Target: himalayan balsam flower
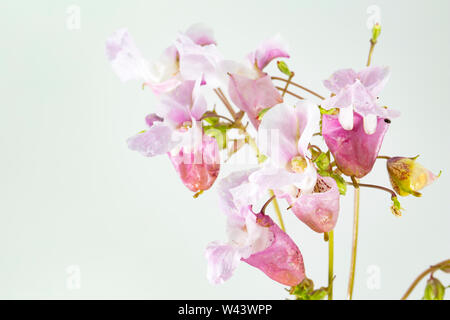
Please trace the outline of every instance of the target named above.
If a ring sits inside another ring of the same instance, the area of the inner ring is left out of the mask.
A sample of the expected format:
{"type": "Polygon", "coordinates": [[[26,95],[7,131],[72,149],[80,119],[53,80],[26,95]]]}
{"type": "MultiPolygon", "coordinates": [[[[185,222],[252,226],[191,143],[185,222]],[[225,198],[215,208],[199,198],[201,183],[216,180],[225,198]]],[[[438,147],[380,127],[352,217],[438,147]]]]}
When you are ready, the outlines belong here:
{"type": "Polygon", "coordinates": [[[417,157],[413,158],[399,157],[392,157],[387,162],[387,168],[392,186],[398,195],[405,196],[411,194],[419,198],[422,194],[417,191],[419,191],[430,184],[439,177],[439,175],[435,175],[416,161],[417,157]]]}
{"type": "Polygon", "coordinates": [[[248,55],[248,66],[235,67],[233,72],[230,72],[229,87],[230,98],[242,111],[246,112],[254,127],[258,128],[260,122],[258,116],[262,110],[273,107],[283,101],[282,97],[273,84],[270,76],[262,70],[274,59],[280,57],[289,58],[286,46],[278,36],[262,42],[256,50],[248,55]]]}
{"type": "Polygon", "coordinates": [[[338,118],[336,115],[328,115],[324,114],[322,120],[322,135],[329,149],[333,155],[340,171],[349,176],[354,176],[361,179],[371,171],[380,150],[384,136],[389,126],[389,121],[378,117],[375,132],[369,135],[365,132],[363,122],[363,117],[357,113],[353,113],[354,123],[352,130],[347,130],[342,127],[338,118]]]}
{"type": "Polygon", "coordinates": [[[198,73],[209,68],[208,60],[215,49],[215,41],[211,30],[201,25],[197,24],[192,26],[184,33],[180,33],[178,38],[174,45],[169,46],[164,52],[160,58],[150,63],[145,59],[126,29],[120,29],[107,39],[106,46],[106,53],[111,63],[113,69],[122,81],[125,81],[138,79],[143,81],[145,85],[151,88],[154,93],[158,95],[172,90],[176,87],[184,80],[199,80],[190,78],[183,78],[182,75],[188,74],[184,69],[179,67],[185,65],[185,60],[188,60],[187,56],[192,58],[192,52],[196,50],[198,63],[191,65],[198,73]],[[209,54],[208,58],[197,56],[200,54],[209,54]],[[181,55],[179,49],[183,50],[181,55]]]}
{"type": "Polygon", "coordinates": [[[219,148],[215,139],[204,134],[200,119],[207,109],[206,101],[200,93],[201,86],[199,81],[184,81],[174,90],[161,96],[161,100],[158,108],[158,115],[154,114],[147,116],[146,121],[149,129],[128,139],[129,148],[149,157],[167,153],[184,184],[193,192],[209,189],[216,179],[220,170],[219,148]]]}
{"type": "Polygon", "coordinates": [[[220,206],[228,218],[227,224],[228,242],[224,243],[214,242],[209,244],[205,253],[208,263],[207,277],[211,283],[216,284],[222,283],[231,277],[239,262],[243,261],[259,269],[272,279],[284,285],[295,286],[305,278],[303,259],[299,249],[289,236],[284,232],[267,216],[262,213],[256,214],[252,211],[251,205],[245,205],[233,197],[232,189],[248,182],[248,177],[251,171],[233,173],[219,183],[220,206]]]}
{"type": "Polygon", "coordinates": [[[259,130],[261,134],[271,133],[271,144],[265,152],[270,158],[272,165],[268,165],[251,175],[250,180],[255,188],[266,189],[274,189],[276,196],[282,198],[286,198],[296,216],[316,232],[327,232],[333,229],[337,221],[339,209],[339,191],[335,179],[319,176],[311,160],[308,146],[313,134],[317,129],[320,115],[317,105],[305,100],[298,102],[295,107],[280,105],[273,108],[264,115],[259,130]]]}
{"type": "Polygon", "coordinates": [[[383,67],[373,66],[365,68],[359,72],[349,69],[343,69],[336,72],[327,80],[324,81],[324,85],[333,93],[333,96],[325,100],[322,105],[326,109],[339,108],[339,122],[345,130],[352,130],[355,125],[355,119],[353,115],[355,112],[363,117],[363,127],[365,132],[370,135],[375,133],[377,126],[378,118],[392,118],[399,115],[398,111],[389,110],[378,105],[377,98],[389,78],[389,67],[383,67]]]}

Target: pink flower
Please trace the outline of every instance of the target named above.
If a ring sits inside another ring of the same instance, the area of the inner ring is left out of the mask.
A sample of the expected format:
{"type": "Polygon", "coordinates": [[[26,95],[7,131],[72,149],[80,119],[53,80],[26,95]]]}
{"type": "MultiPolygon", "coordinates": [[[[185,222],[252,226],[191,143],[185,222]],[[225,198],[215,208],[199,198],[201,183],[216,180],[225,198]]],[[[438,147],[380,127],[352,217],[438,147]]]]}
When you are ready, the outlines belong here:
{"type": "Polygon", "coordinates": [[[176,170],[185,186],[194,192],[208,189],[212,186],[219,174],[220,166],[219,148],[216,139],[215,139],[204,134],[200,130],[201,142],[196,146],[184,145],[169,152],[169,157],[176,170]]]}
{"type": "Polygon", "coordinates": [[[270,76],[262,71],[273,59],[280,57],[289,57],[286,47],[279,37],[275,37],[265,41],[253,52],[248,55],[249,66],[245,66],[235,67],[235,70],[230,73],[229,85],[228,85],[230,97],[234,104],[247,114],[254,127],[258,128],[260,122],[258,116],[262,110],[273,107],[273,106],[282,102],[282,97],[272,83],[270,76]]]}
{"type": "MultiPolygon", "coordinates": [[[[337,221],[339,210],[339,193],[336,183],[333,179],[318,176],[316,169],[310,160],[309,142],[317,128],[320,117],[318,107],[309,101],[305,100],[297,103],[296,107],[291,107],[284,105],[277,106],[270,110],[264,115],[259,130],[260,136],[270,134],[272,141],[263,152],[270,156],[271,164],[267,165],[260,170],[252,174],[249,179],[253,183],[255,188],[268,189],[273,189],[278,198],[285,198],[292,206],[292,210],[298,218],[316,232],[327,232],[333,229],[337,221]]],[[[252,194],[248,190],[245,194],[252,194]]]]}
{"type": "Polygon", "coordinates": [[[158,115],[152,114],[146,117],[146,122],[149,127],[147,131],[142,132],[128,139],[129,148],[149,157],[161,154],[167,153],[183,183],[192,191],[206,190],[210,188],[218,176],[220,168],[219,148],[216,140],[204,134],[200,119],[207,109],[206,101],[201,93],[200,81],[184,81],[171,92],[162,95],[158,110],[158,115]]]}
{"type": "Polygon", "coordinates": [[[208,263],[207,278],[213,285],[222,283],[230,278],[241,260],[259,269],[274,280],[285,285],[294,286],[301,282],[305,277],[303,258],[298,248],[292,240],[266,215],[253,213],[250,205],[243,205],[233,197],[233,189],[248,182],[248,177],[253,171],[235,172],[219,183],[220,204],[228,218],[227,232],[228,236],[228,243],[214,242],[209,244],[205,253],[208,263]]]}
{"type": "MultiPolygon", "coordinates": [[[[169,46],[160,58],[150,63],[145,59],[140,51],[137,47],[126,29],[120,29],[107,39],[106,44],[106,53],[111,63],[113,69],[122,81],[125,81],[138,79],[143,81],[145,85],[151,88],[154,93],[158,95],[172,90],[178,86],[183,80],[199,80],[190,78],[183,78],[183,70],[180,70],[180,53],[176,45],[169,46]]],[[[215,41],[211,30],[199,24],[190,27],[184,34],[180,33],[179,38],[187,39],[193,48],[201,51],[204,46],[210,46],[215,47],[215,41]]],[[[198,69],[205,69],[205,65],[194,65],[198,69]]]]}
{"type": "Polygon", "coordinates": [[[368,174],[371,171],[380,150],[384,136],[389,126],[389,121],[381,118],[377,118],[376,128],[373,134],[367,134],[364,129],[364,124],[363,117],[357,113],[354,114],[354,124],[352,130],[347,130],[342,127],[337,116],[331,115],[323,115],[322,124],[322,134],[325,141],[334,158],[339,169],[346,175],[361,178],[368,174]]]}
{"type": "Polygon", "coordinates": [[[308,193],[312,191],[316,183],[317,174],[315,168],[310,160],[310,153],[308,149],[309,142],[313,135],[318,129],[318,123],[320,118],[320,114],[317,105],[305,100],[299,102],[294,106],[289,106],[281,104],[269,110],[263,117],[259,130],[259,142],[264,141],[268,136],[268,143],[264,144],[260,142],[261,152],[269,156],[269,159],[263,168],[251,175],[250,180],[253,183],[263,189],[275,189],[280,195],[289,193],[294,196],[298,194],[298,188],[304,193],[308,193]]]}
{"type": "Polygon", "coordinates": [[[337,222],[339,210],[339,190],[334,179],[329,177],[324,177],[318,176],[317,182],[313,192],[314,193],[304,194],[297,198],[289,196],[288,201],[292,208],[293,213],[303,222],[316,232],[321,233],[333,230],[337,222]]]}
{"type": "Polygon", "coordinates": [[[354,125],[353,115],[354,111],[363,117],[363,123],[364,131],[369,135],[375,132],[377,125],[377,118],[393,118],[400,114],[396,111],[387,109],[378,105],[377,101],[377,97],[389,78],[389,67],[382,67],[373,66],[367,67],[357,73],[351,69],[345,69],[335,72],[329,79],[324,81],[324,85],[335,95],[324,101],[322,106],[327,109],[335,108],[339,108],[339,122],[345,130],[352,130],[354,125]]]}

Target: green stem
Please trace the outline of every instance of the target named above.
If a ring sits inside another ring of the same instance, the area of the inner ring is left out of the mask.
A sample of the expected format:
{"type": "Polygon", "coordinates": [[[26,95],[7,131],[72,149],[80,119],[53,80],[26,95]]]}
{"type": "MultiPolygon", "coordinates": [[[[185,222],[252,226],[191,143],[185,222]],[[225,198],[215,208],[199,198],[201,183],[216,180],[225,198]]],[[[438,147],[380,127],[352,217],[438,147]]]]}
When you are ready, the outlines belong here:
{"type": "Polygon", "coordinates": [[[353,296],[354,280],[355,276],[356,262],[357,246],[358,238],[359,216],[360,191],[358,180],[354,177],[352,177],[354,188],[354,213],[353,232],[352,247],[351,262],[349,278],[348,291],[348,296],[349,300],[352,300],[353,296]]]}
{"type": "Polygon", "coordinates": [[[411,293],[417,285],[426,275],[430,273],[438,270],[442,267],[448,265],[450,265],[450,259],[443,261],[433,266],[431,266],[420,274],[414,281],[402,297],[401,300],[406,300],[411,293]]]}
{"type": "Polygon", "coordinates": [[[291,74],[288,79],[281,95],[283,98],[289,86],[289,83],[290,85],[292,79],[295,74],[294,72],[291,72],[291,74]]]}
{"type": "Polygon", "coordinates": [[[374,48],[377,42],[376,41],[374,42],[371,38],[370,43],[370,48],[367,62],[366,66],[369,66],[371,62],[371,58],[373,53],[374,48]]]}
{"type": "MultiPolygon", "coordinates": [[[[275,196],[273,200],[272,199],[274,209],[278,218],[280,224],[280,228],[284,231],[286,231],[283,219],[281,213],[279,205],[277,200],[275,196]]],[[[274,192],[271,190],[269,190],[270,195],[273,196],[274,196],[274,192]]]]}
{"type": "MultiPolygon", "coordinates": [[[[291,84],[303,90],[308,92],[313,95],[314,95],[322,100],[326,99],[325,98],[319,94],[310,89],[307,88],[297,83],[290,81],[290,85],[291,84]]],[[[285,79],[280,77],[270,77],[274,80],[277,80],[286,82],[289,81],[285,79]]]]}
{"type": "Polygon", "coordinates": [[[333,283],[334,273],[333,269],[334,265],[334,232],[332,229],[328,234],[328,286],[328,300],[333,300],[333,283]]]}

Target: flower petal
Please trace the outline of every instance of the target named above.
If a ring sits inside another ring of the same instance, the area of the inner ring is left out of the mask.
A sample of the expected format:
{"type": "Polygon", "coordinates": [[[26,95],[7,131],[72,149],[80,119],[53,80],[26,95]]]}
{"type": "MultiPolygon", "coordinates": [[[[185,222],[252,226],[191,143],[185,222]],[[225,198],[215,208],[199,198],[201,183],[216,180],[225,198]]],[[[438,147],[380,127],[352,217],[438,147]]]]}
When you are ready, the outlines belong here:
{"type": "Polygon", "coordinates": [[[370,114],[363,117],[363,121],[364,131],[369,135],[375,133],[377,125],[377,116],[374,114],[370,114]]]}
{"type": "Polygon", "coordinates": [[[354,126],[352,130],[346,130],[341,126],[337,117],[332,115],[323,115],[322,122],[322,135],[329,149],[333,155],[340,170],[347,176],[354,176],[360,179],[370,172],[374,164],[379,151],[381,147],[384,136],[389,126],[382,118],[378,118],[377,123],[376,131],[371,135],[366,134],[363,127],[363,117],[357,113],[354,113],[354,126]]]}
{"type": "Polygon", "coordinates": [[[222,244],[218,242],[211,242],[207,247],[205,252],[205,256],[208,262],[207,267],[207,277],[210,283],[215,284],[221,284],[230,278],[240,261],[241,257],[239,248],[232,246],[228,244],[222,244]]]}
{"type": "Polygon", "coordinates": [[[127,140],[128,146],[131,150],[138,151],[143,155],[147,157],[152,157],[158,155],[167,153],[177,145],[177,142],[173,141],[172,137],[173,129],[165,124],[159,122],[154,124],[151,128],[144,132],[136,135],[132,137],[127,140]]]}
{"type": "Polygon", "coordinates": [[[301,155],[306,156],[309,154],[308,150],[308,146],[313,135],[313,134],[319,130],[320,112],[317,105],[313,103],[308,100],[300,100],[295,106],[296,117],[298,122],[298,133],[300,136],[298,143],[298,148],[301,155]]]}
{"type": "Polygon", "coordinates": [[[198,23],[189,27],[185,33],[186,37],[187,36],[193,41],[197,44],[202,46],[207,45],[213,44],[216,45],[216,42],[214,38],[214,34],[212,29],[200,23],[198,23]]]}
{"type": "Polygon", "coordinates": [[[339,212],[339,190],[334,179],[329,177],[320,177],[317,181],[317,186],[322,189],[317,192],[307,194],[303,194],[299,197],[288,200],[292,208],[292,212],[303,222],[316,232],[321,233],[330,231],[335,228],[339,212]]]}
{"type": "Polygon", "coordinates": [[[259,130],[258,140],[263,142],[265,138],[268,143],[262,144],[260,149],[262,153],[271,157],[272,161],[282,168],[286,167],[293,157],[298,155],[298,145],[297,141],[298,137],[298,125],[296,111],[292,106],[288,106],[284,104],[280,104],[271,109],[264,114],[259,130]]]}
{"type": "Polygon", "coordinates": [[[374,66],[370,66],[363,69],[358,73],[358,77],[363,85],[367,88],[374,97],[378,96],[378,95],[384,87],[388,80],[390,75],[390,71],[389,67],[374,66]]]}
{"type": "MultiPolygon", "coordinates": [[[[193,142],[186,144],[186,138],[179,149],[173,150],[169,153],[169,157],[176,170],[185,186],[194,192],[202,190],[208,190],[214,183],[218,176],[220,168],[220,160],[217,140],[204,134],[200,131],[200,143],[197,144],[195,136],[193,142]]],[[[185,134],[189,135],[190,131],[185,134]]]]}
{"type": "Polygon", "coordinates": [[[249,60],[252,65],[256,65],[261,72],[273,59],[282,57],[289,58],[288,50],[287,46],[281,38],[280,35],[276,35],[276,36],[266,40],[261,43],[255,51],[251,52],[248,56],[249,60]]]}
{"type": "Polygon", "coordinates": [[[347,130],[352,130],[354,125],[353,114],[353,106],[351,105],[349,106],[344,108],[340,108],[338,118],[339,118],[339,122],[344,129],[347,130]]]}
{"type": "Polygon", "coordinates": [[[246,170],[234,172],[229,175],[225,178],[220,181],[217,186],[217,191],[219,195],[219,206],[226,215],[233,213],[237,215],[240,209],[237,206],[231,190],[244,184],[248,182],[249,176],[257,169],[249,169],[251,170],[246,170]]]}
{"type": "Polygon", "coordinates": [[[180,73],[183,79],[196,81],[204,79],[209,86],[213,87],[217,87],[221,84],[219,80],[223,78],[221,66],[222,57],[215,45],[208,45],[202,46],[197,44],[188,37],[180,33],[175,43],[177,49],[179,54],[179,67],[180,73]]]}
{"type": "Polygon", "coordinates": [[[126,81],[136,79],[141,79],[145,81],[150,81],[152,78],[149,68],[148,62],[145,60],[126,29],[119,29],[112,36],[107,39],[106,44],[106,53],[114,71],[117,74],[121,81],[126,81]]]}
{"type": "Polygon", "coordinates": [[[241,260],[259,269],[272,279],[282,284],[290,286],[294,286],[300,283],[305,277],[305,272],[303,260],[301,253],[297,246],[288,235],[275,224],[270,217],[262,214],[257,214],[257,220],[258,224],[269,229],[273,236],[270,246],[262,251],[253,254],[247,258],[241,260]]]}
{"type": "Polygon", "coordinates": [[[330,79],[324,81],[324,86],[332,92],[336,94],[338,94],[340,90],[345,88],[345,87],[354,83],[357,77],[357,73],[352,69],[342,69],[337,71],[329,78],[330,79]]]}
{"type": "Polygon", "coordinates": [[[232,102],[240,109],[246,112],[250,120],[256,129],[258,128],[260,122],[258,118],[259,113],[264,109],[270,108],[282,102],[282,98],[278,91],[273,84],[270,76],[266,75],[260,78],[254,79],[249,78],[236,74],[230,74],[229,87],[229,92],[232,102]]]}

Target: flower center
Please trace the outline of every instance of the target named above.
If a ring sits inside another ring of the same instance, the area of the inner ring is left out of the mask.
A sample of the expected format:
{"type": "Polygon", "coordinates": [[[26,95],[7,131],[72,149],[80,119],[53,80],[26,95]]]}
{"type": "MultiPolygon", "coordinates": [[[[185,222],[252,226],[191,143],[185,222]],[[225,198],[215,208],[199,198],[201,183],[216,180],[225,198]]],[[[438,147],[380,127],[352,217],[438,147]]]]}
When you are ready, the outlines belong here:
{"type": "Polygon", "coordinates": [[[302,156],[296,156],[291,159],[290,164],[292,171],[298,173],[303,173],[304,171],[307,167],[307,163],[306,159],[302,156]]]}

